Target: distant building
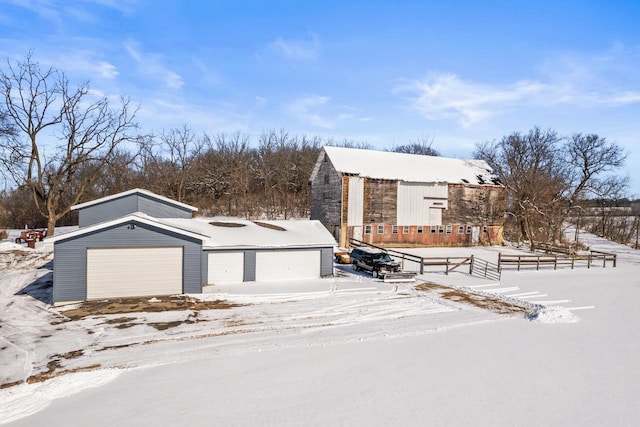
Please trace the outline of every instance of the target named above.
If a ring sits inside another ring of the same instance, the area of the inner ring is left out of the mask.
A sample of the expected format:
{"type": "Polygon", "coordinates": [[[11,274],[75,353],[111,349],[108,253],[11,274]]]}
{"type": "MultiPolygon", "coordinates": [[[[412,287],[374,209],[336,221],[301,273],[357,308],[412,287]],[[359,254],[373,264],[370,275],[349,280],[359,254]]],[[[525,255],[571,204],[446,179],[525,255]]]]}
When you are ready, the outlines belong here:
{"type": "Polygon", "coordinates": [[[348,246],[350,238],[382,246],[459,246],[502,244],[506,191],[485,161],[459,159],[326,146],[322,149],[311,175],[311,219],[320,220],[334,236],[341,246],[348,246]]]}

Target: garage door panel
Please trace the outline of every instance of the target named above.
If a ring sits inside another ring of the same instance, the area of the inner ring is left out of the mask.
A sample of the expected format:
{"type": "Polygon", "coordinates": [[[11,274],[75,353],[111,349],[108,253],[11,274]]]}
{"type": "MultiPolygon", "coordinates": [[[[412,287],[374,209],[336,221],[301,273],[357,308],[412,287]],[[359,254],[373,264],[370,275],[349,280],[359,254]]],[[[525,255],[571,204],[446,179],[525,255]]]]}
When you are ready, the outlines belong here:
{"type": "Polygon", "coordinates": [[[320,277],[320,268],[321,252],[318,250],[293,250],[291,251],[268,251],[256,253],[256,281],[277,281],[293,279],[308,279],[320,277]]]}
{"type": "Polygon", "coordinates": [[[243,282],[244,276],[244,252],[230,252],[228,253],[210,253],[208,256],[208,284],[217,284],[238,283],[243,282]]]}
{"type": "Polygon", "coordinates": [[[183,247],[162,247],[160,248],[96,248],[87,250],[87,299],[93,299],[136,296],[179,294],[183,292],[183,247]]]}

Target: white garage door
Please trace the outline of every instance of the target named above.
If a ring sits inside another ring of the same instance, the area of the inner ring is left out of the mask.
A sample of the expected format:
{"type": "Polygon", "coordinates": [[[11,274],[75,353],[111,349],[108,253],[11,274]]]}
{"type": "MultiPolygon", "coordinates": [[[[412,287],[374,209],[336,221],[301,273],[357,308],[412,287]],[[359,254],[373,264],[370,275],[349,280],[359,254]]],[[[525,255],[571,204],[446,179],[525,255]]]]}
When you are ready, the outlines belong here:
{"type": "Polygon", "coordinates": [[[183,247],[165,247],[161,248],[129,248],[87,249],[87,299],[113,298],[121,297],[177,294],[182,293],[183,271],[183,247]]]}
{"type": "Polygon", "coordinates": [[[244,252],[231,252],[229,253],[210,253],[208,256],[208,284],[238,283],[242,282],[244,277],[244,252]]]}
{"type": "Polygon", "coordinates": [[[294,250],[290,251],[278,251],[256,252],[256,281],[270,281],[295,279],[320,278],[320,262],[321,256],[319,250],[294,250]]]}

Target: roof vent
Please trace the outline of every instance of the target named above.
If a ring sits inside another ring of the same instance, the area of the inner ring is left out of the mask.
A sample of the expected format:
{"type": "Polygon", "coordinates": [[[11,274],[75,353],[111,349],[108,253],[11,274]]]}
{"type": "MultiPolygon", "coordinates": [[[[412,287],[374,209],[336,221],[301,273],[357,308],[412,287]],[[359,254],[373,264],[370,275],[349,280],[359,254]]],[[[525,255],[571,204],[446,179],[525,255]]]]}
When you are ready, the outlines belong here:
{"type": "Polygon", "coordinates": [[[245,224],[231,222],[227,222],[215,221],[209,223],[210,225],[215,226],[221,227],[234,228],[243,227],[247,225],[245,224]]]}
{"type": "Polygon", "coordinates": [[[280,226],[268,223],[261,222],[257,221],[253,221],[253,223],[259,226],[270,229],[280,231],[286,231],[286,229],[280,226]]]}

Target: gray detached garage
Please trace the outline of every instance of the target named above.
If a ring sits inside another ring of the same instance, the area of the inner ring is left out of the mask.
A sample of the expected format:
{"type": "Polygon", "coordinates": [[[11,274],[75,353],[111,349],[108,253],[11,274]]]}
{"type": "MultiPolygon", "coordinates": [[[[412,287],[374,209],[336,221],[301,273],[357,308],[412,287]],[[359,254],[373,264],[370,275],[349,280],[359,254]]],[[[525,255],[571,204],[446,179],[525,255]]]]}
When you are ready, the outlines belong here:
{"type": "Polygon", "coordinates": [[[239,219],[220,219],[190,218],[197,209],[143,190],[130,191],[76,206],[79,211],[82,226],[76,231],[52,238],[54,245],[54,274],[53,301],[58,304],[87,300],[202,292],[203,285],[228,284],[259,281],[276,283],[288,280],[311,279],[333,275],[333,248],[337,243],[319,221],[251,221],[239,219]],[[119,216],[110,219],[111,214],[119,216]]]}

